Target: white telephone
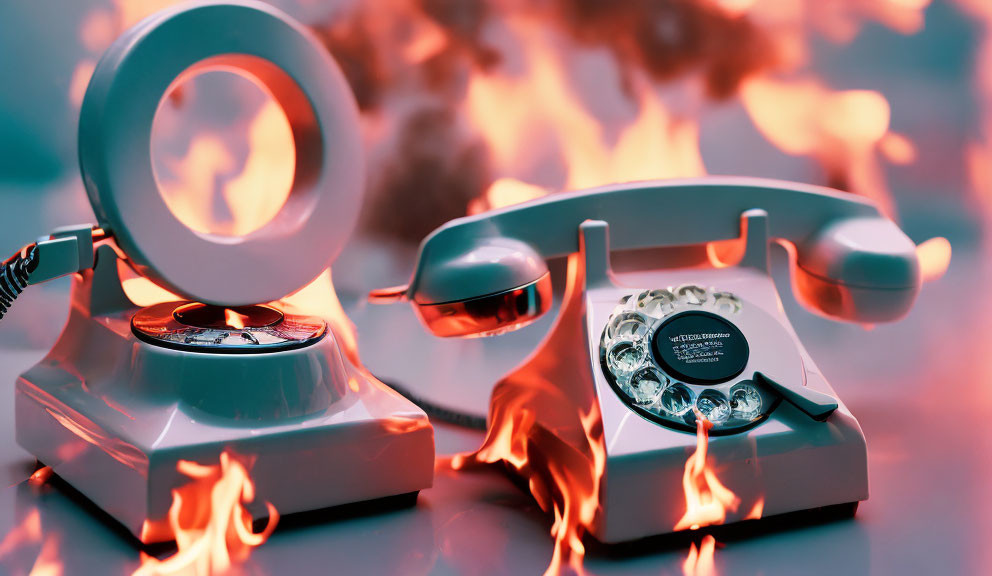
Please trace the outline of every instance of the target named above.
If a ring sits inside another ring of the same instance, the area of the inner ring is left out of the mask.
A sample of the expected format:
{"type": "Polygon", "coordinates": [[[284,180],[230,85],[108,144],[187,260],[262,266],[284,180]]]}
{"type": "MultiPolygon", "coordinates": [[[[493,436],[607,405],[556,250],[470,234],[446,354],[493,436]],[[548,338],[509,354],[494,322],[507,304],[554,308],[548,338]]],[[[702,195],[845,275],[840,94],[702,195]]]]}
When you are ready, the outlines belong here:
{"type": "MultiPolygon", "coordinates": [[[[793,259],[793,286],[799,301],[817,312],[840,320],[869,323],[897,320],[909,310],[920,288],[921,276],[914,243],[868,200],[824,188],[769,180],[715,177],[699,179],[625,184],[547,198],[449,222],[424,239],[410,285],[373,292],[372,300],[407,299],[430,332],[442,337],[491,335],[521,327],[549,309],[552,284],[545,259],[570,255],[565,302],[547,338],[526,362],[495,385],[490,406],[488,444],[501,433],[522,441],[502,450],[524,450],[519,459],[560,458],[562,444],[585,456],[567,465],[593,468],[599,506],[589,528],[600,541],[614,542],[674,531],[684,510],[681,469],[694,448],[697,413],[713,423],[711,454],[717,454],[726,483],[737,486],[742,501],[763,502],[765,516],[821,506],[854,504],[868,497],[867,450],[860,427],[821,374],[790,325],[769,272],[768,245],[774,239],[788,246],[793,259]],[[623,284],[611,273],[610,252],[654,247],[683,248],[739,238],[745,249],[738,263],[728,267],[650,268],[627,274],[623,284]],[[594,426],[582,420],[591,414],[601,420],[594,426]],[[606,455],[602,466],[596,465],[598,452],[606,455]]],[[[743,505],[728,521],[744,519],[748,511],[743,505]]]]}

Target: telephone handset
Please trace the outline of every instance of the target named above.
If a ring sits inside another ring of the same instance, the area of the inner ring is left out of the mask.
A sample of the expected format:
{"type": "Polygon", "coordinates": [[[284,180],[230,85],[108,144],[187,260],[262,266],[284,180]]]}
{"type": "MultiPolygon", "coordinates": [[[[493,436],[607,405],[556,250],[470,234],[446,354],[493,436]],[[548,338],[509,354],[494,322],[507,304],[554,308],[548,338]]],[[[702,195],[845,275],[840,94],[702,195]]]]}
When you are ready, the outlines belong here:
{"type": "Polygon", "coordinates": [[[690,245],[739,238],[741,214],[753,208],[767,212],[768,237],[795,247],[794,286],[800,302],[817,312],[846,321],[869,323],[897,320],[911,308],[922,282],[914,243],[869,200],[821,187],[763,179],[731,177],[703,178],[613,185],[565,195],[555,195],[487,213],[456,219],[437,229],[423,241],[410,285],[372,292],[372,300],[409,299],[426,326],[438,337],[489,335],[516,329],[536,319],[551,307],[551,281],[545,259],[578,252],[578,226],[589,218],[609,223],[611,250],[690,245]]]}

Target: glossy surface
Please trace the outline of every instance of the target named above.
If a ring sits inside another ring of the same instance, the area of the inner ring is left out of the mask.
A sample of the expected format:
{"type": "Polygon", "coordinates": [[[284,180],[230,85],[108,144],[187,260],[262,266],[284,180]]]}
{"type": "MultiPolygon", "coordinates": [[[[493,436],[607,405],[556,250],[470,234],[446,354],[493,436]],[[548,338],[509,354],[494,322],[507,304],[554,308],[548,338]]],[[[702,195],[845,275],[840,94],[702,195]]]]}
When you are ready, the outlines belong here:
{"type": "Polygon", "coordinates": [[[232,308],[227,308],[197,303],[167,302],[140,309],[131,319],[132,332],[142,341],[171,349],[214,354],[253,354],[300,348],[318,342],[327,332],[326,322],[320,318],[283,313],[271,307],[258,305],[232,308]]]}
{"type": "Polygon", "coordinates": [[[543,276],[531,283],[508,290],[466,300],[432,304],[423,304],[413,301],[414,309],[424,324],[436,337],[465,337],[490,336],[519,329],[535,321],[551,307],[552,293],[550,274],[545,272],[543,276]]]}
{"type": "MultiPolygon", "coordinates": [[[[135,339],[129,327],[132,311],[94,317],[84,313],[85,295],[94,281],[77,279],[68,326],[50,354],[19,376],[14,397],[17,442],[146,544],[172,538],[166,520],[172,502],[172,490],[188,482],[176,472],[179,459],[214,464],[224,450],[251,457],[254,484],[279,511],[288,514],[415,492],[432,484],[433,433],[425,413],[378,382],[341,352],[338,338],[333,333],[305,347],[259,354],[226,355],[177,350],[135,339]],[[301,474],[291,485],[284,482],[287,471],[301,474]]],[[[165,307],[170,319],[176,302],[149,308],[165,307]]]]}

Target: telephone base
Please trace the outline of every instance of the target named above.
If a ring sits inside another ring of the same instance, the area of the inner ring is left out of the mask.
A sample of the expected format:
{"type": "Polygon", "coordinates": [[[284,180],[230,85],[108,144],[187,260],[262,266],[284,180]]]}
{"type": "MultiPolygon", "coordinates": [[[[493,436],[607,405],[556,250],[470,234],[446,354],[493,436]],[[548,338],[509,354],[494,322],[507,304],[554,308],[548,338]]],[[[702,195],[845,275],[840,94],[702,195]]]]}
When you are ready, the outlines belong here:
{"type": "Polygon", "coordinates": [[[537,485],[555,485],[554,490],[585,504],[595,501],[595,515],[582,523],[590,536],[607,545],[690,530],[694,526],[727,524],[868,499],[867,447],[860,425],[832,389],[791,328],[771,277],[762,270],[744,267],[718,269],[674,269],[636,272],[590,286],[580,272],[573,274],[558,321],[538,351],[527,362],[503,379],[493,391],[490,428],[508,430],[510,450],[520,445],[526,449],[512,458],[513,462],[527,461],[520,471],[526,481],[538,476],[537,485]],[[748,424],[727,428],[715,423],[707,442],[706,468],[711,473],[686,477],[688,465],[701,445],[688,411],[683,422],[666,420],[636,408],[626,389],[607,379],[610,363],[599,353],[605,329],[616,316],[628,313],[644,293],[668,286],[707,286],[705,303],[681,302],[655,325],[697,309],[732,321],[751,345],[744,369],[725,383],[697,385],[696,397],[743,384],[762,389],[761,409],[748,424]],[[740,308],[721,309],[712,293],[736,298],[740,308]],[[833,408],[814,419],[810,403],[827,399],[833,408]],[[715,493],[731,494],[720,508],[705,505],[715,493]],[[779,389],[793,391],[791,400],[763,383],[774,380],[779,389]],[[527,419],[512,417],[522,412],[533,416],[527,419]]]}
{"type": "Polygon", "coordinates": [[[245,462],[255,487],[256,501],[246,506],[257,518],[266,516],[265,502],[270,502],[281,516],[415,492],[432,485],[434,454],[433,430],[424,412],[355,366],[339,351],[334,333],[305,348],[271,353],[227,355],[171,350],[135,338],[130,329],[130,311],[93,318],[74,305],[67,327],[51,353],[17,380],[15,403],[17,442],[146,545],[173,539],[166,518],[173,499],[172,490],[192,482],[176,468],[180,459],[215,466],[224,451],[245,462]]]}
{"type": "MultiPolygon", "coordinates": [[[[736,510],[728,508],[724,524],[861,501],[868,498],[867,452],[865,441],[857,422],[846,410],[836,412],[825,422],[815,422],[790,405],[782,404],[766,422],[744,434],[709,438],[709,460],[722,484],[734,492],[739,501],[736,510]]],[[[634,454],[607,454],[603,486],[600,496],[601,514],[591,529],[591,535],[604,544],[613,544],[673,532],[686,510],[683,476],[686,460],[696,448],[696,438],[689,434],[673,432],[666,440],[666,447],[634,454]]]]}
{"type": "MultiPolygon", "coordinates": [[[[707,461],[719,482],[736,496],[736,507],[728,504],[722,524],[859,501],[868,499],[867,445],[859,423],[836,394],[795,335],[783,311],[772,279],[762,271],[744,268],[649,272],[629,280],[652,286],[676,285],[693,282],[742,295],[743,312],[727,315],[750,336],[751,355],[742,378],[758,371],[770,378],[835,402],[833,411],[820,421],[785,399],[773,405],[767,417],[744,431],[720,435],[715,427],[709,435],[707,461]]],[[[688,508],[683,478],[687,460],[699,446],[696,434],[664,427],[632,411],[605,379],[603,370],[594,359],[589,371],[604,426],[605,468],[599,497],[601,514],[590,528],[593,536],[604,543],[615,543],[687,528],[679,524],[688,508]]],[[[619,294],[632,291],[626,288],[606,287],[585,292],[585,321],[589,334],[599,335],[612,312],[619,294]]]]}

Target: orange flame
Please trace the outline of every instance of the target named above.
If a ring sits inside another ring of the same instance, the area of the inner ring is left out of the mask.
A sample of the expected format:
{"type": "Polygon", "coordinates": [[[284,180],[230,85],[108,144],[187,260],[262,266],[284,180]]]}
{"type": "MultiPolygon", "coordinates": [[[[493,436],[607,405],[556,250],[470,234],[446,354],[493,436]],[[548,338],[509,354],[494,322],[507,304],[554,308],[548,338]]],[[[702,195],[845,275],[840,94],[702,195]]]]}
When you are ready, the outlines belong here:
{"type": "MultiPolygon", "coordinates": [[[[266,503],[269,520],[261,533],[252,532],[252,517],[242,504],[254,501],[254,486],[244,465],[225,451],[220,455],[220,465],[204,465],[180,459],[177,470],[194,481],[173,491],[173,502],[168,514],[168,527],[175,539],[178,551],[164,561],[142,553],[142,563],[132,576],[147,576],[173,574],[182,571],[205,575],[226,571],[235,562],[244,561],[252,548],[263,544],[275,528],[279,518],[278,512],[271,503],[266,503]]],[[[146,521],[145,531],[156,529],[146,521]]]]}
{"type": "Polygon", "coordinates": [[[52,535],[44,540],[41,550],[28,576],[61,576],[63,573],[63,564],[59,557],[59,541],[56,536],[52,535]]]}
{"type": "Polygon", "coordinates": [[[245,327],[245,322],[249,317],[246,315],[241,314],[229,308],[225,308],[224,312],[225,316],[225,323],[230,327],[239,330],[243,330],[245,327]]]}
{"type": "Polygon", "coordinates": [[[941,237],[935,237],[923,242],[916,247],[917,254],[920,264],[923,282],[927,282],[937,280],[945,274],[949,266],[952,253],[951,243],[945,238],[941,237]]]}
{"type": "Polygon", "coordinates": [[[878,92],[863,90],[833,91],[825,87],[818,80],[808,79],[788,82],[763,78],[754,78],[744,83],[741,93],[742,101],[755,126],[769,141],[788,154],[815,157],[826,167],[833,184],[870,197],[888,214],[894,214],[894,205],[884,179],[879,157],[884,156],[898,163],[911,163],[915,157],[915,148],[905,136],[889,133],[890,108],[887,100],[878,92]]]}
{"type": "Polygon", "coordinates": [[[715,576],[716,574],[714,559],[716,540],[712,535],[707,535],[703,537],[698,549],[696,543],[692,543],[689,554],[684,562],[682,567],[684,576],[715,576]]]}
{"type": "MultiPolygon", "coordinates": [[[[736,512],[740,504],[740,499],[720,482],[707,459],[708,451],[708,432],[714,425],[697,411],[697,447],[686,463],[683,478],[683,486],[686,505],[686,511],[673,530],[696,530],[705,526],[722,524],[726,518],[727,511],[736,512]]],[[[683,565],[684,576],[715,576],[714,556],[716,541],[712,535],[705,535],[698,547],[694,542],[683,565]]],[[[760,519],[763,511],[764,498],[760,496],[743,520],[760,519]]]]}
{"type": "Polygon", "coordinates": [[[59,541],[57,536],[53,534],[46,537],[43,533],[40,513],[37,508],[32,508],[22,522],[8,533],[0,543],[0,560],[6,557],[14,551],[41,543],[40,551],[34,561],[28,576],[61,576],[63,572],[63,564],[59,556],[59,541]]]}
{"type": "Polygon", "coordinates": [[[543,188],[510,176],[532,170],[539,162],[558,159],[547,157],[546,150],[557,150],[567,171],[564,188],[573,189],[604,185],[612,182],[701,175],[705,170],[699,151],[698,124],[693,120],[678,117],[667,110],[646,79],[633,78],[638,113],[614,140],[609,136],[600,120],[590,112],[574,89],[559,57],[552,48],[553,40],[530,22],[512,19],[508,27],[524,48],[527,69],[524,75],[517,78],[499,74],[474,73],[470,79],[465,105],[468,118],[488,144],[497,172],[506,176],[497,179],[488,189],[483,204],[472,203],[470,213],[531,199],[546,193],[543,188]]]}
{"type": "Polygon", "coordinates": [[[555,542],[552,558],[544,576],[562,575],[565,565],[580,574],[584,573],[582,566],[585,550],[581,539],[594,520],[598,509],[599,486],[605,466],[605,449],[601,443],[602,429],[598,409],[578,417],[584,432],[589,440],[586,450],[575,449],[536,426],[532,411],[521,406],[534,398],[520,397],[519,401],[493,407],[501,425],[491,427],[482,448],[471,454],[460,454],[453,457],[450,465],[453,470],[462,470],[468,466],[503,461],[528,481],[529,490],[542,509],[553,512],[554,519],[550,532],[555,542]],[[532,453],[552,454],[555,456],[536,460],[531,457],[532,453]]]}
{"type": "Polygon", "coordinates": [[[740,503],[740,499],[720,482],[711,466],[707,463],[708,441],[708,431],[714,425],[697,412],[697,447],[686,463],[683,478],[683,486],[686,503],[686,512],[674,527],[676,531],[687,529],[695,530],[703,526],[722,524],[726,517],[727,510],[736,511],[740,503]]]}
{"type": "MultiPolygon", "coordinates": [[[[37,507],[31,507],[28,513],[21,522],[6,534],[0,544],[0,562],[16,551],[41,543],[40,550],[35,558],[28,576],[61,576],[63,572],[63,563],[59,557],[59,537],[54,534],[45,535],[42,524],[41,514],[37,507]]],[[[27,480],[28,484],[35,488],[44,484],[52,476],[52,468],[45,466],[35,471],[27,480]]]]}
{"type": "Polygon", "coordinates": [[[291,129],[282,108],[269,98],[247,125],[247,154],[239,170],[238,158],[219,134],[197,133],[191,139],[186,155],[181,158],[166,158],[162,160],[173,177],[162,177],[159,183],[163,198],[172,213],[187,226],[199,232],[243,236],[261,227],[275,216],[284,204],[292,187],[295,162],[295,148],[291,129]],[[215,209],[215,189],[218,183],[229,220],[220,216],[223,212],[215,209]]]}
{"type": "Polygon", "coordinates": [[[491,403],[490,426],[482,446],[474,453],[457,455],[451,459],[451,468],[460,470],[472,465],[505,462],[520,477],[527,479],[530,492],[543,510],[552,512],[555,518],[550,532],[555,541],[553,556],[545,575],[560,574],[566,566],[581,574],[585,551],[582,538],[598,514],[600,484],[605,470],[606,456],[601,415],[590,390],[576,389],[575,385],[588,381],[588,364],[580,360],[585,348],[576,340],[584,338],[581,312],[575,308],[584,306],[582,295],[583,271],[578,255],[572,255],[569,260],[565,303],[557,325],[545,343],[544,353],[533,356],[529,362],[495,386],[491,403]],[[541,375],[554,373],[558,379],[553,385],[541,375]],[[543,407],[541,423],[537,421],[538,406],[543,407]],[[563,408],[553,413],[547,410],[552,406],[563,408]]]}
{"type": "Polygon", "coordinates": [[[37,470],[29,477],[28,482],[34,486],[39,486],[47,482],[53,472],[52,468],[48,466],[44,466],[37,470]]]}
{"type": "Polygon", "coordinates": [[[12,551],[35,542],[40,542],[42,538],[42,529],[40,513],[37,508],[32,508],[24,520],[7,534],[0,543],[0,558],[4,557],[11,553],[12,551]]]}

